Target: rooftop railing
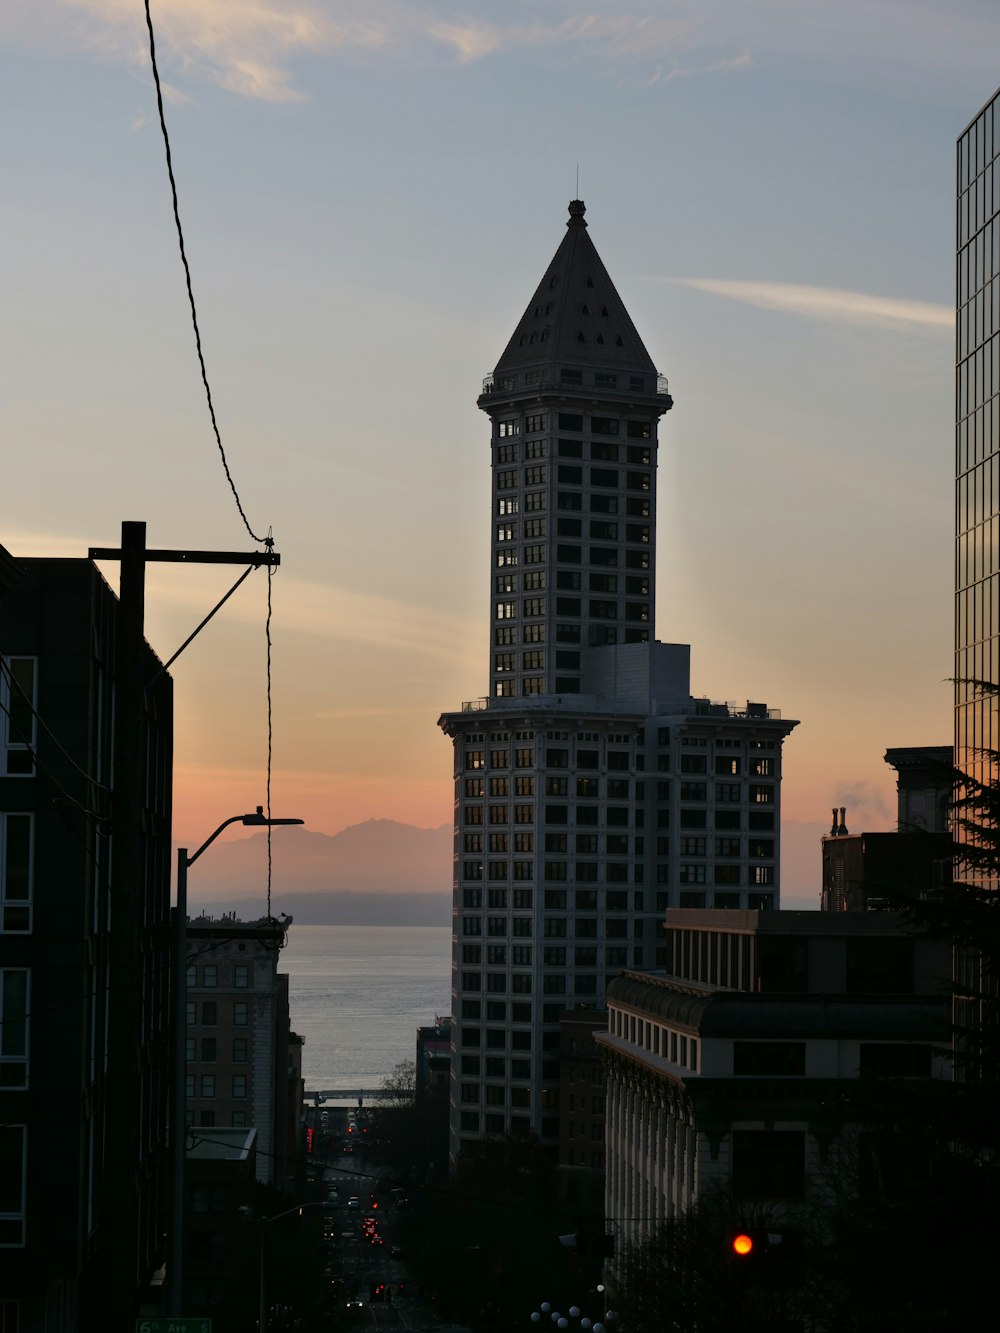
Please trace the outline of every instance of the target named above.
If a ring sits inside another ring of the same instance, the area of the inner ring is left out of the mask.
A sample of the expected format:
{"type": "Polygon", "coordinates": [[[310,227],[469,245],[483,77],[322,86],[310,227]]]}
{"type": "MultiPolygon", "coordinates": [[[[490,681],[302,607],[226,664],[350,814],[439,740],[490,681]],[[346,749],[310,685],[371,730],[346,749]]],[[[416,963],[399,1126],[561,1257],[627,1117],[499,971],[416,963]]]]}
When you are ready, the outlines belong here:
{"type": "MultiPolygon", "coordinates": [[[[486,397],[495,393],[524,392],[561,388],[568,389],[583,387],[599,390],[612,390],[649,391],[649,376],[621,376],[605,372],[578,372],[579,378],[556,377],[544,371],[528,371],[521,374],[506,374],[499,377],[490,372],[483,380],[482,393],[486,397]]],[[[655,377],[655,391],[657,395],[670,396],[667,376],[657,373],[655,377]]]]}
{"type": "MultiPolygon", "coordinates": [[[[581,708],[594,696],[580,695],[548,695],[483,697],[462,702],[461,711],[467,713],[491,710],[544,708],[551,709],[555,703],[581,708]]],[[[732,701],[716,702],[706,699],[692,699],[687,709],[679,707],[670,711],[685,712],[699,718],[719,718],[749,720],[781,720],[781,709],[767,708],[766,704],[749,701],[742,705],[732,701]]]]}

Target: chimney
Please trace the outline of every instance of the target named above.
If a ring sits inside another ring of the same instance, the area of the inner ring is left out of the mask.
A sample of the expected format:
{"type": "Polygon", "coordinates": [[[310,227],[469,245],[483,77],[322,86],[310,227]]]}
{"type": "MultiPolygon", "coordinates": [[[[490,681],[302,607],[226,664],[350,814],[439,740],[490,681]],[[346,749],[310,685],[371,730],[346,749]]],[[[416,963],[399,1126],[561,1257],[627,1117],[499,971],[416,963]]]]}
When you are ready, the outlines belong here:
{"type": "Polygon", "coordinates": [[[830,834],[829,836],[834,837],[838,836],[838,829],[837,808],[833,806],[832,813],[832,824],[830,834]]]}
{"type": "Polygon", "coordinates": [[[840,819],[839,836],[849,836],[845,818],[846,812],[846,807],[840,807],[840,819]]]}

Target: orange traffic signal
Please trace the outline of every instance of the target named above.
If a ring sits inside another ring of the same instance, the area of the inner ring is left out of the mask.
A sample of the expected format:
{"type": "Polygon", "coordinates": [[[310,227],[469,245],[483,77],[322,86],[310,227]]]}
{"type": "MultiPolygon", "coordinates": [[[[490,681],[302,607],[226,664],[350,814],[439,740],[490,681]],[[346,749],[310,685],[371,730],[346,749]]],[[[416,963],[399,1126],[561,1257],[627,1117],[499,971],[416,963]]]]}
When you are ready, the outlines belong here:
{"type": "Polygon", "coordinates": [[[752,1237],[745,1233],[741,1233],[733,1238],[731,1247],[734,1254],[741,1257],[749,1256],[753,1250],[754,1244],[752,1237]]]}

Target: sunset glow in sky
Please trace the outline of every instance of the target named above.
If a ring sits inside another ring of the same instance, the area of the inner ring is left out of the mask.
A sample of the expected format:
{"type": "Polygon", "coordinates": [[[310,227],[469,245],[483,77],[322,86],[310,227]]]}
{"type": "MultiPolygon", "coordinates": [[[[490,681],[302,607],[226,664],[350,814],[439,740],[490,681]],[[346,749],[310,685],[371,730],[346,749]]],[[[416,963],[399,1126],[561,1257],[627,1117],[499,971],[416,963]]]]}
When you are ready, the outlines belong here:
{"type": "MultiPolygon", "coordinates": [[[[254,529],[272,527],[283,564],[274,581],[274,808],[328,834],[370,817],[433,826],[451,821],[450,749],[436,716],[487,689],[490,429],[474,402],[561,237],[578,176],[592,237],[676,403],[660,431],[657,637],[692,644],[693,689],[714,699],[761,700],[802,722],[786,744],[784,815],[808,822],[845,803],[852,827],[889,827],[895,800],[885,747],[951,740],[954,139],[999,83],[1000,9],[990,0],[462,0],[152,0],[174,164],[209,374],[229,462],[254,529]]],[[[150,546],[252,550],[221,471],[200,382],[173,224],[141,0],[43,0],[0,10],[5,250],[2,541],[14,555],[85,555],[89,545],[118,545],[121,520],[147,520],[150,546]]],[[[175,836],[195,846],[224,817],[264,801],[264,573],[254,575],[176,665],[175,836]]],[[[167,658],[239,572],[171,566],[150,570],[147,636],[167,658]]]]}

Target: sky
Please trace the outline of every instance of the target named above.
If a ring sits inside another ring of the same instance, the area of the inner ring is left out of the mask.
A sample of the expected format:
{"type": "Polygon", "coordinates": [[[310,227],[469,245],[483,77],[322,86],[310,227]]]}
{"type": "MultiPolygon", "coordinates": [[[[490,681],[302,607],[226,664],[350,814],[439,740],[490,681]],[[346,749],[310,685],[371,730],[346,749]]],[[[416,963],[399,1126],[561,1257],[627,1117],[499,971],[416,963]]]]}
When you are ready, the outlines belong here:
{"type": "MultiPolygon", "coordinates": [[[[373,817],[432,827],[451,821],[451,747],[435,726],[439,713],[486,693],[489,624],[489,425],[475,401],[562,236],[568,200],[583,197],[592,237],[676,403],[660,430],[657,637],[692,644],[693,691],[718,700],[761,700],[801,723],[787,742],[782,801],[788,821],[828,820],[831,805],[846,805],[851,829],[892,827],[895,798],[885,747],[951,740],[954,141],[999,82],[1000,6],[979,0],[453,0],[153,0],[152,12],[185,240],[221,439],[251,527],[274,533],[272,810],[328,834],[373,817]]],[[[75,555],[118,544],[122,520],[145,520],[149,546],[253,551],[221,466],[201,384],[174,225],[141,0],[42,0],[0,6],[3,274],[0,540],[16,555],[75,555]]],[[[266,800],[265,573],[255,573],[176,663],[175,836],[194,847],[225,817],[266,800]]],[[[168,657],[238,576],[226,567],[151,566],[146,633],[168,657]]]]}

